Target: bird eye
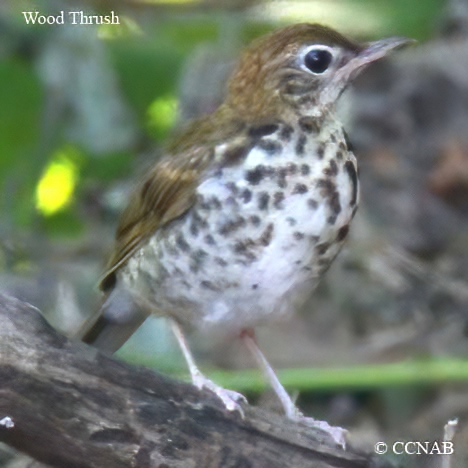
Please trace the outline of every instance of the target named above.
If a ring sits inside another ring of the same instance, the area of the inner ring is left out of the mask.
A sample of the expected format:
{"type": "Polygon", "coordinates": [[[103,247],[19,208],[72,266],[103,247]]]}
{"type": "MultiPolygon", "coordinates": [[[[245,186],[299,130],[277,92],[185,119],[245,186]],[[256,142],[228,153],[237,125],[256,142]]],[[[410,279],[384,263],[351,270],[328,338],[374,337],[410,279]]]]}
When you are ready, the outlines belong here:
{"type": "Polygon", "coordinates": [[[329,51],[321,49],[312,49],[305,55],[304,60],[305,65],[312,73],[320,74],[325,72],[329,66],[332,60],[333,56],[329,51]]]}

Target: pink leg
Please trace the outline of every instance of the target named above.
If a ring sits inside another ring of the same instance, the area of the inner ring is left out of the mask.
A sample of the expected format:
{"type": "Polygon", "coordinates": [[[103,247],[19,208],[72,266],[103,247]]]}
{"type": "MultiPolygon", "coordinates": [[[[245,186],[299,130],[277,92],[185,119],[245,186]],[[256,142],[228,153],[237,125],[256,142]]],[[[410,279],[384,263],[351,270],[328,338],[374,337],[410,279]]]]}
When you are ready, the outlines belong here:
{"type": "Polygon", "coordinates": [[[187,363],[191,376],[193,384],[200,389],[206,388],[216,394],[222,401],[227,410],[232,411],[238,411],[243,418],[244,414],[239,402],[248,403],[245,397],[239,393],[222,388],[210,380],[202,374],[196,365],[193,356],[190,351],[187,342],[180,326],[175,321],[171,320],[172,329],[187,363]]]}
{"type": "Polygon", "coordinates": [[[254,330],[245,330],[240,334],[247,347],[254,357],[258,365],[270,383],[273,389],[277,395],[285,411],[286,416],[291,419],[295,419],[296,417],[301,416],[301,414],[280,382],[273,369],[268,362],[256,343],[254,330]]]}
{"type": "Polygon", "coordinates": [[[301,421],[313,427],[318,427],[328,433],[332,437],[335,442],[345,448],[346,444],[346,435],[347,431],[343,428],[330,426],[326,421],[319,421],[309,417],[305,417],[297,408],[276,375],[273,369],[266,359],[256,343],[254,331],[250,329],[242,331],[241,336],[247,347],[254,357],[257,363],[268,380],[283,406],[287,417],[292,420],[301,421]]]}

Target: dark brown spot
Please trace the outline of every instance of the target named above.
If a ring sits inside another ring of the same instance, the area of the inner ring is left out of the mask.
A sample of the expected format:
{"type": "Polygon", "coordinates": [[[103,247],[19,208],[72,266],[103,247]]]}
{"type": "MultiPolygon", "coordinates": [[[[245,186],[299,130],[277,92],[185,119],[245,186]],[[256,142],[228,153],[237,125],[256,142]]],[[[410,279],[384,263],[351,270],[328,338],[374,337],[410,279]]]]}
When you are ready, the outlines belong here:
{"type": "Polygon", "coordinates": [[[252,192],[248,189],[247,188],[243,190],[241,194],[241,198],[244,203],[247,203],[251,200],[252,196],[252,192]]]}
{"type": "Polygon", "coordinates": [[[305,176],[309,175],[310,171],[310,166],[306,164],[302,164],[300,168],[301,174],[301,175],[305,176]]]}
{"type": "Polygon", "coordinates": [[[351,181],[352,185],[352,194],[351,198],[350,205],[351,206],[355,205],[357,201],[358,186],[358,182],[357,173],[354,165],[352,161],[349,160],[345,162],[345,168],[351,181]]]}
{"type": "Polygon", "coordinates": [[[191,254],[190,259],[191,259],[190,270],[193,272],[197,272],[199,271],[208,255],[207,252],[201,249],[197,250],[191,254]]]}
{"type": "Polygon", "coordinates": [[[285,197],[283,192],[275,192],[273,196],[273,206],[277,209],[281,209],[283,208],[282,203],[283,202],[285,197]]]}
{"type": "Polygon", "coordinates": [[[207,201],[204,200],[206,199],[202,196],[204,195],[198,195],[197,200],[198,203],[200,207],[203,211],[209,211],[211,208],[210,203],[207,201]]]}
{"type": "Polygon", "coordinates": [[[335,155],[338,160],[343,160],[344,158],[344,156],[343,151],[339,150],[338,150],[335,155]]]}
{"type": "Polygon", "coordinates": [[[253,284],[252,287],[253,290],[256,290],[258,288],[258,284],[253,284]]]}
{"type": "Polygon", "coordinates": [[[338,167],[335,160],[331,158],[329,167],[325,168],[323,171],[324,174],[330,176],[336,176],[338,172],[338,167]]]}
{"type": "Polygon", "coordinates": [[[266,247],[267,246],[269,245],[272,239],[272,235],[273,233],[274,227],[273,223],[269,223],[261,235],[259,239],[260,244],[266,247]]]}
{"type": "Polygon", "coordinates": [[[224,166],[229,166],[234,165],[238,163],[246,157],[252,148],[252,145],[247,145],[245,146],[237,146],[230,148],[226,149],[223,155],[223,160],[224,166]]]}
{"type": "Polygon", "coordinates": [[[320,124],[315,118],[306,116],[299,119],[299,126],[304,132],[309,133],[318,133],[320,130],[320,124]]]}
{"type": "Polygon", "coordinates": [[[286,168],[282,167],[277,170],[278,184],[279,187],[282,188],[286,188],[287,184],[286,179],[287,172],[286,168]]]}
{"type": "Polygon", "coordinates": [[[192,222],[190,226],[190,233],[195,237],[197,236],[199,232],[199,228],[197,224],[193,222],[192,222]]]}
{"type": "Polygon", "coordinates": [[[345,239],[348,234],[349,230],[349,225],[343,225],[338,231],[338,233],[336,239],[339,242],[345,239]]]}
{"type": "Polygon", "coordinates": [[[308,199],[307,202],[308,207],[315,210],[318,206],[318,202],[316,200],[312,199],[308,199]]]}
{"type": "Polygon", "coordinates": [[[297,184],[296,184],[292,192],[292,194],[303,194],[308,192],[308,188],[305,184],[299,183],[297,184]]]}
{"type": "Polygon", "coordinates": [[[344,128],[342,129],[344,138],[347,148],[348,151],[354,152],[354,146],[350,140],[348,135],[344,128]]]}
{"type": "Polygon", "coordinates": [[[202,218],[196,210],[194,209],[192,212],[192,222],[198,224],[196,225],[200,228],[207,228],[208,226],[206,219],[202,218]]]}
{"type": "Polygon", "coordinates": [[[237,241],[234,245],[233,247],[233,251],[236,253],[242,253],[246,251],[247,249],[247,247],[245,243],[241,241],[237,241]]]}
{"type": "Polygon", "coordinates": [[[261,191],[258,197],[258,206],[259,210],[266,210],[269,208],[268,207],[270,196],[267,192],[263,191],[262,193],[261,191]]]}
{"type": "Polygon", "coordinates": [[[336,221],[337,217],[337,215],[332,215],[327,218],[327,223],[331,225],[334,225],[336,221]]]}
{"type": "Polygon", "coordinates": [[[253,226],[257,227],[259,226],[261,222],[261,218],[260,217],[256,215],[251,215],[253,216],[250,216],[249,220],[252,224],[253,226]]]}
{"type": "Polygon", "coordinates": [[[206,235],[204,239],[207,244],[210,245],[216,245],[216,242],[213,236],[209,234],[207,235],[206,235]]]}
{"type": "Polygon", "coordinates": [[[305,134],[301,134],[298,139],[296,143],[295,150],[297,155],[301,156],[304,155],[306,142],[307,142],[307,139],[305,134]]]}
{"type": "Polygon", "coordinates": [[[294,175],[297,173],[298,169],[298,168],[297,164],[293,163],[288,163],[286,167],[287,171],[290,175],[294,175]]]}
{"type": "Polygon", "coordinates": [[[245,226],[246,222],[244,218],[240,216],[238,216],[234,219],[232,219],[226,222],[220,227],[218,231],[221,235],[225,235],[230,234],[235,231],[244,226],[245,226]]]}
{"type": "Polygon", "coordinates": [[[331,134],[329,137],[329,141],[333,143],[336,143],[337,140],[335,134],[331,134]]]}
{"type": "Polygon", "coordinates": [[[235,183],[233,182],[229,182],[225,184],[226,188],[228,188],[233,194],[237,194],[238,190],[238,189],[235,183]]]}
{"type": "Polygon", "coordinates": [[[216,263],[221,266],[224,267],[226,267],[228,264],[225,260],[219,257],[215,257],[214,259],[215,263],[216,263]]]}
{"type": "Polygon", "coordinates": [[[214,208],[214,203],[213,205],[212,200],[208,200],[200,199],[203,200],[199,203],[200,205],[201,210],[206,211],[210,211],[213,206],[214,208]]]}
{"type": "Polygon", "coordinates": [[[214,196],[212,196],[210,200],[210,204],[213,208],[218,210],[221,209],[222,205],[218,198],[217,198],[214,196]]]}
{"type": "Polygon", "coordinates": [[[287,217],[289,218],[286,218],[286,220],[291,227],[296,225],[297,224],[297,220],[291,217],[287,217]]]}
{"type": "Polygon", "coordinates": [[[316,243],[320,240],[320,237],[315,235],[311,235],[310,237],[309,235],[309,240],[313,243],[315,244],[316,243]]]}
{"type": "Polygon", "coordinates": [[[320,144],[317,148],[316,153],[317,151],[317,156],[319,159],[323,159],[325,152],[325,146],[322,144],[320,144]]]}
{"type": "Polygon", "coordinates": [[[280,139],[284,140],[285,141],[289,141],[294,131],[293,127],[289,126],[291,125],[284,124],[280,132],[280,139]]]}
{"type": "Polygon", "coordinates": [[[234,196],[230,196],[226,199],[225,204],[226,206],[233,207],[238,207],[238,203],[235,198],[234,196]]]}
{"type": "Polygon", "coordinates": [[[279,126],[277,125],[279,124],[264,124],[266,125],[261,125],[253,127],[251,127],[248,131],[248,135],[253,138],[261,138],[264,136],[269,135],[277,131],[279,126]]]}
{"type": "Polygon", "coordinates": [[[270,156],[277,154],[281,152],[283,148],[281,144],[275,141],[269,140],[261,140],[258,144],[259,147],[266,152],[270,156]]]}
{"type": "Polygon", "coordinates": [[[212,196],[208,198],[204,198],[201,194],[198,197],[198,202],[200,206],[201,209],[205,211],[210,211],[212,208],[217,209],[221,209],[221,203],[217,197],[216,196],[212,196]]]}
{"type": "Polygon", "coordinates": [[[339,192],[335,190],[332,194],[330,198],[329,203],[331,209],[334,214],[337,215],[341,212],[341,208],[339,192]]]}
{"type": "Polygon", "coordinates": [[[201,281],[200,285],[205,289],[207,289],[213,291],[219,291],[219,289],[218,287],[214,285],[214,283],[210,281],[204,280],[205,281],[201,281]]]}
{"type": "Polygon", "coordinates": [[[258,165],[255,169],[247,171],[245,175],[245,179],[252,185],[257,185],[264,178],[265,174],[265,167],[262,165],[258,165]]]}
{"type": "Polygon", "coordinates": [[[184,252],[188,252],[190,251],[190,247],[189,245],[182,234],[178,234],[176,238],[176,244],[179,248],[181,250],[184,252]]]}
{"type": "Polygon", "coordinates": [[[165,251],[163,251],[163,256],[167,251],[167,254],[177,258],[180,256],[180,251],[177,247],[177,240],[175,244],[172,244],[167,238],[163,241],[164,245],[165,251]]]}
{"type": "MultiPolygon", "coordinates": [[[[336,185],[333,180],[329,179],[320,179],[317,183],[317,187],[321,188],[321,195],[327,199],[329,207],[334,215],[338,215],[341,211],[341,207],[339,194],[336,189],[336,185]]],[[[330,224],[334,224],[334,221],[330,220],[330,224]]]]}
{"type": "Polygon", "coordinates": [[[264,169],[265,176],[267,177],[271,177],[275,175],[276,171],[276,169],[275,168],[270,166],[266,166],[264,169]]]}
{"type": "Polygon", "coordinates": [[[296,240],[300,240],[304,239],[305,236],[304,233],[298,232],[294,232],[294,234],[293,235],[296,240]]]}
{"type": "Polygon", "coordinates": [[[328,243],[322,243],[317,245],[316,245],[315,249],[318,255],[322,255],[326,253],[330,246],[330,244],[328,243]]]}
{"type": "Polygon", "coordinates": [[[245,265],[249,265],[255,261],[257,260],[257,256],[251,251],[250,250],[243,254],[243,258],[239,258],[235,260],[235,263],[245,265]]]}
{"type": "Polygon", "coordinates": [[[252,261],[256,260],[256,256],[255,255],[251,250],[251,248],[255,246],[255,242],[252,239],[248,238],[241,241],[238,241],[234,244],[233,249],[236,254],[240,254],[248,260],[252,261]]]}

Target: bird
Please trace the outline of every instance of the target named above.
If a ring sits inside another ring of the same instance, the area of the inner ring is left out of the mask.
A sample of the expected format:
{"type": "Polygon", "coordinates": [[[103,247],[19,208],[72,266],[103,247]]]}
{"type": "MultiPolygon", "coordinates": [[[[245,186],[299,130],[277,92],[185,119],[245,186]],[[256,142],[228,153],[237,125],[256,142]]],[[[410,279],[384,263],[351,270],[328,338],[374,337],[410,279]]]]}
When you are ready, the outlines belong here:
{"type": "Polygon", "coordinates": [[[336,115],[337,101],[350,82],[369,64],[411,41],[400,36],[362,44],[347,38],[329,27],[318,24],[300,23],[274,31],[253,41],[242,53],[227,85],[226,98],[217,110],[186,125],[168,142],[163,156],[155,162],[136,186],[123,212],[117,229],[114,249],[100,284],[104,297],[101,309],[86,322],[80,334],[83,341],[111,353],[117,350],[151,313],[168,319],[187,362],[193,384],[211,391],[219,397],[227,410],[241,412],[246,401],[242,394],[220,387],[199,371],[189,347],[185,333],[195,329],[205,333],[234,333],[241,337],[278,395],[287,417],[323,429],[340,445],[345,446],[346,431],[303,415],[289,396],[257,344],[254,327],[290,317],[310,295],[342,247],[359,204],[359,182],[357,162],[347,135],[336,115]]]}

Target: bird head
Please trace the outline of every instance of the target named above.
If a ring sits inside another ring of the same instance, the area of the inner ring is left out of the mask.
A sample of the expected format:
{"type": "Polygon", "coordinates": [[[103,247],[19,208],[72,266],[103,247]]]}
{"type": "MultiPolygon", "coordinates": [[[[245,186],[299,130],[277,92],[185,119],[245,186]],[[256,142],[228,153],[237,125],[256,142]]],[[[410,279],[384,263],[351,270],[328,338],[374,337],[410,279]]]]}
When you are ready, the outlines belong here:
{"type": "Polygon", "coordinates": [[[288,112],[294,112],[303,115],[320,116],[330,111],[349,82],[367,65],[383,57],[390,51],[411,42],[405,38],[395,37],[365,44],[360,44],[352,41],[330,28],[316,24],[298,24],[273,32],[254,41],[244,52],[229,82],[227,104],[245,119],[262,120],[263,116],[281,116],[288,112]]]}

